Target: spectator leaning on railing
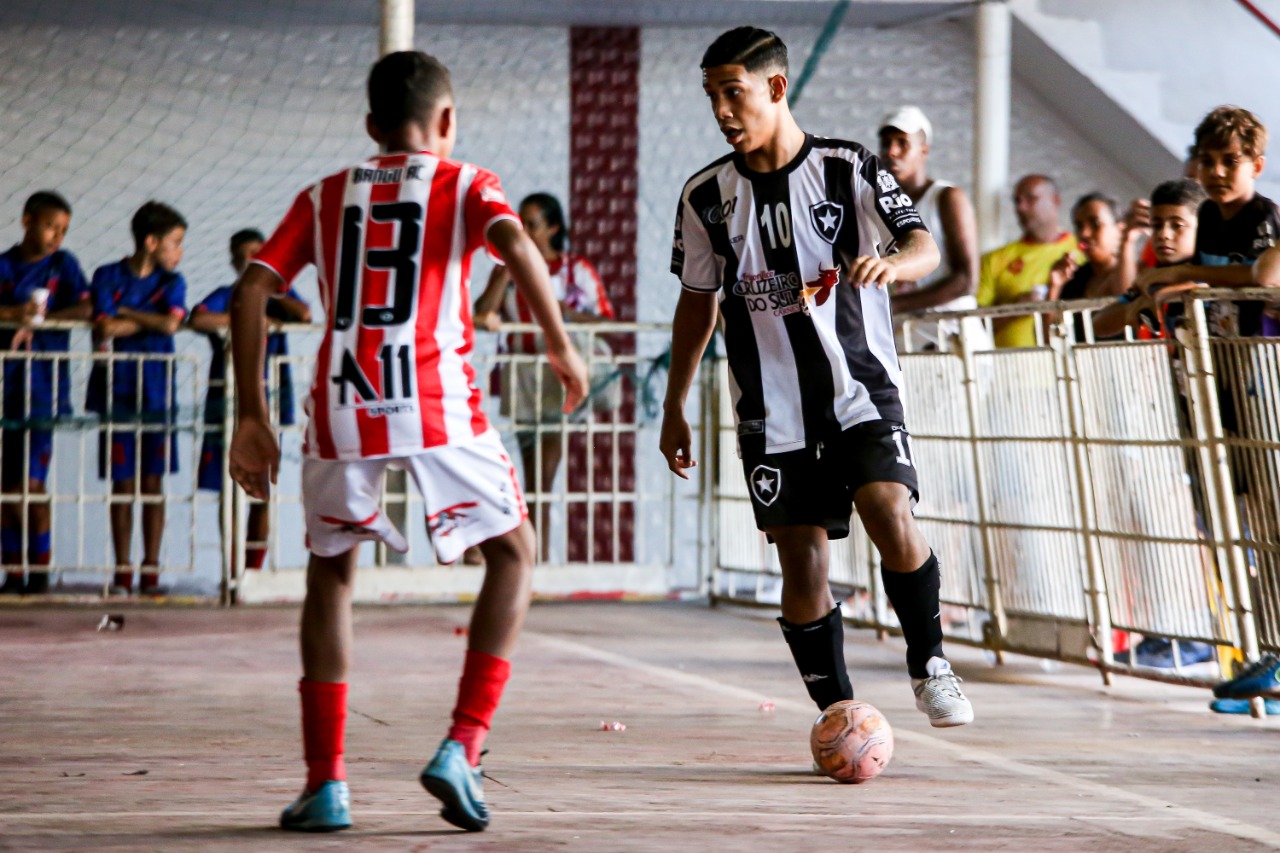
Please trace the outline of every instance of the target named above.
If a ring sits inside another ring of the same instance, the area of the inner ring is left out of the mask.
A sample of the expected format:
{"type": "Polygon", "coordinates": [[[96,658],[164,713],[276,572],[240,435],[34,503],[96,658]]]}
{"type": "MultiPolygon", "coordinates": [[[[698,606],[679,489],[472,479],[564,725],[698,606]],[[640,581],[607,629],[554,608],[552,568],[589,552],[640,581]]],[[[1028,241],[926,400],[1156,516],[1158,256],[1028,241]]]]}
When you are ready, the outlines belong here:
{"type": "MultiPolygon", "coordinates": [[[[46,318],[61,320],[87,320],[91,313],[88,285],[76,257],[61,247],[71,220],[71,206],[60,194],[43,190],[27,199],[22,213],[23,239],[0,256],[0,321],[24,324],[19,330],[0,329],[0,351],[65,352],[70,348],[68,331],[32,331],[46,318]]],[[[0,453],[0,478],[5,495],[45,495],[53,446],[52,420],[71,414],[69,369],[66,361],[9,357],[4,362],[3,425],[0,453]]],[[[24,551],[30,567],[48,566],[51,561],[51,522],[49,504],[39,499],[27,505],[25,519],[21,502],[5,502],[0,509],[0,558],[9,568],[0,594],[43,593],[49,586],[48,571],[32,571],[24,581],[21,567],[24,551]]]]}
{"type": "MultiPolygon", "coordinates": [[[[156,358],[131,358],[96,364],[90,378],[86,408],[114,425],[101,433],[99,444],[99,476],[111,479],[114,496],[134,496],[139,485],[141,495],[158,496],[163,493],[163,475],[178,471],[177,437],[170,427],[176,404],[172,357],[175,351],[173,337],[185,317],[186,282],[176,268],[182,257],[187,222],[174,208],[150,200],[135,213],[131,225],[136,248],[131,257],[97,268],[92,283],[97,349],[156,358]],[[162,428],[138,431],[138,424],[162,428]]],[[[142,510],[143,552],[141,592],[159,593],[159,561],[165,515],[164,503],[147,501],[142,510]]],[[[133,522],[133,503],[122,501],[111,505],[111,524],[117,569],[113,584],[115,591],[129,593],[133,585],[133,569],[130,556],[133,522]]]]}
{"type": "MultiPolygon", "coordinates": [[[[226,417],[226,342],[222,334],[229,328],[232,285],[217,287],[192,309],[189,323],[190,329],[207,334],[211,347],[208,388],[204,409],[205,430],[197,478],[197,488],[223,493],[223,474],[226,443],[223,431],[226,417]]],[[[275,384],[277,425],[286,427],[295,423],[294,400],[291,369],[287,361],[276,361],[288,355],[286,335],[278,330],[267,335],[265,377],[271,389],[270,374],[274,367],[277,371],[275,384]]],[[[261,569],[265,561],[270,525],[269,506],[255,501],[249,507],[246,534],[244,569],[261,569]]],[[[288,322],[309,323],[311,319],[310,307],[294,289],[290,288],[288,292],[268,299],[266,311],[270,324],[275,327],[288,322]]],[[[231,264],[238,278],[265,243],[265,236],[257,229],[242,229],[231,236],[230,243],[231,264]]]]}
{"type": "MultiPolygon", "coordinates": [[[[1062,230],[1060,224],[1060,196],[1056,184],[1046,175],[1032,174],[1019,179],[1013,195],[1016,214],[1022,231],[1020,239],[983,255],[981,264],[977,297],[979,306],[984,307],[1043,301],[1047,295],[1050,270],[1057,261],[1068,253],[1073,253],[1078,261],[1083,259],[1076,249],[1074,236],[1062,230]]],[[[1010,317],[993,320],[996,347],[1031,347],[1036,345],[1035,316],[1010,317]]]]}
{"type": "MultiPolygon", "coordinates": [[[[918,107],[904,105],[883,118],[878,131],[880,162],[908,195],[942,251],[942,261],[937,269],[917,282],[899,282],[893,290],[892,307],[895,316],[921,310],[957,311],[975,308],[979,258],[975,216],[972,205],[962,189],[946,181],[928,177],[928,159],[933,133],[930,121],[918,107]]],[[[949,350],[952,336],[961,333],[959,320],[914,323],[911,327],[911,347],[913,351],[949,350]]],[[[975,320],[969,333],[981,334],[982,324],[975,320]]]]}

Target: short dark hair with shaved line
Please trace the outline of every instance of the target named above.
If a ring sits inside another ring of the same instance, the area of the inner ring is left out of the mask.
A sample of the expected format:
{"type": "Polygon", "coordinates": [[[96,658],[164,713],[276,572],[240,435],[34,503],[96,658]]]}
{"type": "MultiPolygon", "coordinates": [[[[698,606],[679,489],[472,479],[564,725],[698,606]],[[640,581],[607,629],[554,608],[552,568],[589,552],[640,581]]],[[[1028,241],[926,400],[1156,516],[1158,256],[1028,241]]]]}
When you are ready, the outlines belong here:
{"type": "Polygon", "coordinates": [[[703,56],[700,67],[704,69],[727,65],[742,65],[748,72],[759,73],[767,70],[780,71],[785,75],[789,71],[787,47],[777,33],[751,26],[743,26],[723,33],[708,47],[703,56]]]}

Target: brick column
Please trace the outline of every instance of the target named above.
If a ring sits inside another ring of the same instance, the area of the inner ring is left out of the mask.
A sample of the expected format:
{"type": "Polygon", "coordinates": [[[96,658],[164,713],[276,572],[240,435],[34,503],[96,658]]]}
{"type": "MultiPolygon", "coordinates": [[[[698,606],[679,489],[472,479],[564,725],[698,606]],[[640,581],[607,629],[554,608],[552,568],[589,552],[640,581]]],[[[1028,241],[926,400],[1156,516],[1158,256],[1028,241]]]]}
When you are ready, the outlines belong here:
{"type": "MultiPolygon", "coordinates": [[[[636,316],[636,267],[640,34],[639,28],[573,27],[570,32],[570,168],[571,182],[569,212],[572,252],[583,256],[596,266],[619,321],[633,321],[636,316]]],[[[618,507],[618,550],[614,553],[614,504],[598,503],[593,513],[585,503],[569,505],[569,561],[633,562],[635,505],[627,501],[618,507]],[[587,554],[587,527],[595,533],[594,554],[587,554]]],[[[626,432],[615,445],[611,435],[595,436],[592,465],[588,468],[585,435],[573,435],[566,465],[569,491],[585,491],[589,477],[597,493],[614,489],[614,462],[617,458],[617,489],[630,492],[635,486],[635,434],[626,432]]],[[[615,413],[594,416],[597,423],[635,423],[635,395],[631,381],[623,381],[622,404],[615,413]]],[[[609,341],[614,352],[634,353],[634,339],[618,334],[609,341]]]]}

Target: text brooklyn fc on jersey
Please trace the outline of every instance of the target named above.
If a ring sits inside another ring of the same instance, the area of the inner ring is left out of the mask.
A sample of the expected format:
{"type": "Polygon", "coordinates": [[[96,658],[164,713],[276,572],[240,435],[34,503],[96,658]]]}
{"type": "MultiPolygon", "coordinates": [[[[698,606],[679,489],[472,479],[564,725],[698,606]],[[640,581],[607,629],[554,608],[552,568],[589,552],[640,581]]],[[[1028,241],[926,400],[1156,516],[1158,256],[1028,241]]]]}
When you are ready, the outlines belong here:
{"type": "Polygon", "coordinates": [[[900,379],[888,290],[854,286],[843,278],[853,259],[861,255],[884,256],[905,233],[925,227],[909,197],[861,144],[809,136],[792,162],[774,172],[755,172],[738,153],[725,156],[694,175],[685,185],[677,213],[672,269],[687,290],[718,293],[739,438],[755,437],[766,454],[786,453],[833,437],[858,424],[879,420],[900,424],[904,420],[898,390],[900,379]]]}

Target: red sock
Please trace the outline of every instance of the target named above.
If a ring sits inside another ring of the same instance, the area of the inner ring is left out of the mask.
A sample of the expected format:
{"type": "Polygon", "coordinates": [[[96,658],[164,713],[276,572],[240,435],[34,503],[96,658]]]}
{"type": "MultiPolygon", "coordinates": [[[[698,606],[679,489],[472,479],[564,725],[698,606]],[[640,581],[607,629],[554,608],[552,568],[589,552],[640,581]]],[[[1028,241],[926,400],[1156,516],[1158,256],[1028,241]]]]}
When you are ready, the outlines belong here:
{"type": "Polygon", "coordinates": [[[447,737],[457,741],[465,747],[469,763],[473,766],[479,766],[482,746],[510,673],[510,662],[480,651],[468,650],[462,676],[460,680],[457,703],[453,712],[453,724],[447,737]]]}
{"type": "Polygon", "coordinates": [[[304,755],[308,768],[306,789],[311,792],[318,790],[326,781],[346,779],[343,755],[347,702],[347,683],[324,682],[302,679],[299,683],[302,707],[302,723],[304,743],[304,755]]]}
{"type": "Polygon", "coordinates": [[[265,562],[266,552],[266,548],[252,548],[246,547],[245,554],[246,568],[252,570],[261,570],[265,562]]]}

